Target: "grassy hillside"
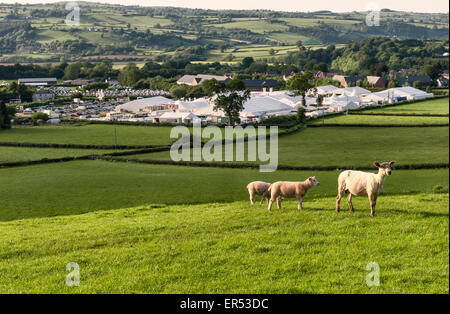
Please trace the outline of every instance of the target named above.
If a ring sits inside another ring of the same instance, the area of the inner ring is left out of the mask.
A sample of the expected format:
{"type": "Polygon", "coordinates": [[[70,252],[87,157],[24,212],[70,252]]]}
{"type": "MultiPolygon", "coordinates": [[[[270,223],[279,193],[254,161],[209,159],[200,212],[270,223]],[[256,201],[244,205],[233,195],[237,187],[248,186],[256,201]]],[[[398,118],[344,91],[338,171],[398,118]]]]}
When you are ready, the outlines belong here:
{"type": "MultiPolygon", "coordinates": [[[[397,160],[397,165],[433,163],[448,164],[448,127],[326,127],[312,127],[280,138],[279,164],[317,167],[332,166],[340,169],[325,171],[277,171],[267,174],[248,168],[201,167],[147,164],[128,161],[83,160],[17,167],[0,168],[0,190],[2,194],[0,212],[0,293],[366,293],[449,293],[449,169],[395,170],[384,182],[383,191],[377,200],[376,217],[371,218],[367,197],[354,197],[355,213],[349,212],[344,198],[340,214],[335,212],[337,178],[342,168],[371,167],[373,161],[397,160]],[[311,189],[304,199],[304,210],[299,213],[295,200],[285,199],[282,210],[267,211],[266,204],[250,206],[246,185],[252,181],[303,180],[314,174],[321,184],[311,189]],[[80,268],[80,287],[66,286],[66,264],[76,262],[80,268]],[[365,280],[370,271],[365,268],[372,262],[378,263],[380,270],[380,287],[367,287],[365,280]]],[[[168,145],[170,128],[161,127],[96,125],[72,126],[18,127],[0,132],[0,141],[71,144],[112,145],[116,127],[119,145],[168,145]]],[[[34,160],[61,156],[108,152],[104,150],[9,147],[0,145],[0,161],[34,160]]],[[[441,113],[447,108],[444,103],[433,99],[433,107],[424,106],[427,102],[379,109],[383,113],[395,108],[407,113],[419,112],[423,109],[441,113]]],[[[369,124],[377,124],[380,117],[395,121],[431,121],[432,117],[357,116],[349,115],[339,119],[361,118],[369,124]]],[[[129,156],[121,158],[165,159],[168,152],[129,156]]]]}
{"type": "Polygon", "coordinates": [[[202,46],[211,52],[206,54],[210,61],[223,61],[236,48],[243,48],[249,44],[254,47],[264,45],[267,49],[295,45],[300,40],[307,45],[342,44],[374,36],[383,36],[403,38],[413,38],[444,39],[448,38],[448,14],[429,14],[382,11],[381,18],[384,28],[369,28],[364,24],[366,12],[332,13],[310,12],[240,11],[222,11],[165,7],[149,7],[123,6],[89,3],[80,3],[80,25],[75,27],[65,24],[65,19],[68,12],[62,3],[54,4],[5,4],[0,6],[0,34],[13,24],[24,26],[22,31],[15,33],[7,32],[10,41],[0,51],[3,61],[17,60],[21,61],[34,59],[45,62],[42,54],[45,50],[47,58],[57,61],[59,57],[78,57],[87,53],[98,55],[137,55],[150,57],[169,56],[183,51],[187,47],[202,46]],[[218,46],[226,46],[229,51],[217,53],[218,46]],[[12,40],[21,37],[16,45],[10,47],[12,40]]]}
{"type": "MultiPolygon", "coordinates": [[[[144,204],[192,204],[218,202],[230,202],[248,199],[248,193],[245,187],[250,181],[261,180],[269,182],[284,180],[297,181],[315,175],[321,183],[320,187],[312,189],[306,199],[336,195],[338,171],[278,171],[271,173],[260,173],[259,170],[172,166],[98,161],[76,161],[72,162],[3,169],[0,169],[0,187],[5,195],[12,195],[8,199],[4,200],[0,209],[0,221],[5,221],[37,217],[45,217],[80,214],[88,212],[137,206],[144,204]]],[[[386,180],[383,194],[431,193],[435,190],[448,191],[449,180],[447,168],[435,170],[395,170],[392,176],[386,180]]],[[[329,203],[328,208],[333,209],[333,203],[329,203]]]]}
{"type": "MultiPolygon", "coordinates": [[[[339,167],[369,167],[374,160],[396,160],[400,163],[405,164],[438,163],[448,163],[449,159],[448,149],[449,145],[448,127],[407,128],[389,128],[379,127],[375,128],[359,127],[326,127],[314,128],[310,127],[305,130],[290,135],[279,137],[279,144],[278,148],[279,156],[278,163],[283,165],[300,166],[320,166],[333,165],[339,167]]],[[[165,160],[170,159],[170,151],[128,156],[123,158],[150,159],[160,159],[165,160]]],[[[248,160],[247,145],[245,143],[245,160],[248,160]]],[[[379,116],[371,117],[366,118],[378,120],[379,116]]],[[[226,148],[222,148],[223,155],[226,148]]],[[[367,116],[356,116],[364,118],[367,116]]]]}
{"type": "Polygon", "coordinates": [[[420,102],[402,105],[370,110],[363,112],[372,113],[380,113],[403,114],[449,114],[449,98],[441,98],[437,99],[428,100],[424,102],[420,102]]]}
{"type": "Polygon", "coordinates": [[[338,117],[327,118],[323,120],[322,119],[318,119],[313,122],[315,124],[373,124],[377,125],[377,124],[412,125],[418,125],[422,124],[426,125],[441,124],[449,124],[449,117],[422,117],[400,116],[394,116],[396,117],[388,116],[375,116],[353,115],[343,115],[338,117]]]}
{"type": "Polygon", "coordinates": [[[366,201],[355,200],[356,213],[344,211],[338,214],[333,211],[334,198],[308,199],[303,212],[296,211],[294,202],[286,202],[286,209],[269,212],[258,206],[252,207],[246,202],[189,206],[168,206],[146,205],[128,209],[119,209],[79,215],[24,219],[0,224],[0,261],[0,292],[8,293],[264,293],[449,293],[449,244],[448,195],[434,194],[421,194],[412,196],[397,196],[383,197],[378,201],[379,217],[369,218],[366,201]],[[65,264],[76,261],[80,268],[80,287],[65,286],[65,264]],[[366,266],[370,262],[378,262],[380,269],[380,286],[369,287],[365,284],[366,266]]]}

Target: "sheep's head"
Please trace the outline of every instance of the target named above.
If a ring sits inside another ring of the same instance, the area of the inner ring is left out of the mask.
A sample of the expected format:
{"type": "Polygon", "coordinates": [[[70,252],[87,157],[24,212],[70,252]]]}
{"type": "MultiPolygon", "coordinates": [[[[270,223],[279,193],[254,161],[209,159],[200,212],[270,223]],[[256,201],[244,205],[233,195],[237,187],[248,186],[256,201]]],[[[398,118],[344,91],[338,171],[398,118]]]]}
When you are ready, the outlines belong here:
{"type": "Polygon", "coordinates": [[[382,162],[381,164],[378,162],[374,162],[374,164],[379,170],[383,175],[390,176],[392,172],[392,166],[395,162],[396,161],[392,161],[390,162],[382,162]]]}
{"type": "Polygon", "coordinates": [[[314,186],[316,186],[320,185],[320,183],[316,178],[315,176],[311,176],[313,177],[309,177],[308,179],[310,183],[314,186]]]}

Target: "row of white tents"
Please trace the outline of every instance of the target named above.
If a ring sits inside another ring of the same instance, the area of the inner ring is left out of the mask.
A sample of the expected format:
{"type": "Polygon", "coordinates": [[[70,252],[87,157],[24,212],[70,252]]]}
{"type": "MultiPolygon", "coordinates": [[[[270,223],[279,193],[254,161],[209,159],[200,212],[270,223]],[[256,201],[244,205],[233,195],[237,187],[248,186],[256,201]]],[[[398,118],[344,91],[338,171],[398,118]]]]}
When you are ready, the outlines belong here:
{"type": "MultiPolygon", "coordinates": [[[[396,102],[402,100],[409,100],[433,97],[433,95],[412,87],[405,87],[393,88],[373,93],[366,89],[360,87],[338,88],[334,86],[318,86],[314,95],[310,93],[306,97],[306,116],[314,116],[364,107],[396,102]],[[321,108],[316,105],[317,98],[316,94],[324,96],[321,108]]],[[[146,121],[161,122],[191,122],[196,118],[219,123],[225,116],[221,110],[214,111],[214,98],[201,98],[190,100],[175,100],[160,96],[134,100],[116,107],[117,112],[128,112],[136,114],[147,113],[146,121]]],[[[294,114],[301,105],[301,96],[295,96],[289,91],[276,91],[274,92],[252,92],[249,100],[245,102],[244,107],[240,117],[242,122],[257,121],[272,116],[294,114]]]]}

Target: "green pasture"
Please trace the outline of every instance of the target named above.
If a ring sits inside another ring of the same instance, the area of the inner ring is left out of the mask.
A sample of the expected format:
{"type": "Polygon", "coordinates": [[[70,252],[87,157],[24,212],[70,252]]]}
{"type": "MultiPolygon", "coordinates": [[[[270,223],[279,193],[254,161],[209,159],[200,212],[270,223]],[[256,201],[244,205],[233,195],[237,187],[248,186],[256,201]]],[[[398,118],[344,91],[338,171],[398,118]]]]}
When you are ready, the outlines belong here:
{"type": "Polygon", "coordinates": [[[14,147],[0,146],[0,164],[10,162],[25,161],[38,160],[46,158],[48,159],[66,157],[76,157],[96,154],[96,155],[108,153],[113,152],[110,150],[82,149],[70,149],[40,148],[18,147],[14,147]]]}
{"type": "MultiPolygon", "coordinates": [[[[229,202],[248,199],[247,184],[252,181],[259,180],[270,182],[284,180],[295,181],[304,180],[314,174],[320,182],[320,186],[311,190],[305,200],[336,195],[338,171],[277,171],[269,173],[262,173],[255,169],[238,169],[157,165],[100,161],[73,161],[70,162],[0,169],[0,191],[9,197],[3,200],[0,209],[0,221],[8,221],[20,219],[80,214],[88,212],[130,207],[148,204],[187,204],[229,202]]],[[[419,193],[431,193],[435,191],[448,191],[449,174],[448,169],[439,169],[435,170],[394,170],[393,175],[386,180],[383,195],[419,193]]],[[[333,203],[329,203],[329,210],[333,208],[333,203]]]]}
{"type": "Polygon", "coordinates": [[[327,117],[324,119],[320,118],[312,121],[313,124],[355,124],[386,125],[386,124],[393,125],[418,125],[449,124],[449,117],[433,117],[399,116],[392,116],[362,115],[352,114],[350,115],[341,115],[333,117],[327,117]]]}
{"type": "MultiPolygon", "coordinates": [[[[370,128],[360,127],[310,127],[305,130],[289,135],[278,137],[278,163],[282,165],[301,166],[314,166],[361,167],[370,167],[373,161],[386,161],[395,160],[400,164],[449,163],[449,127],[428,127],[424,128],[410,127],[387,128],[383,127],[370,128]]],[[[166,160],[171,158],[169,151],[128,156],[122,158],[166,160]]],[[[244,162],[248,162],[248,143],[244,144],[245,151],[244,162]]],[[[223,155],[227,147],[221,147],[223,155]]]]}
{"type": "Polygon", "coordinates": [[[5,293],[370,293],[449,293],[449,243],[448,194],[420,194],[404,196],[385,196],[379,198],[377,217],[369,218],[366,200],[355,199],[356,212],[334,213],[334,198],[308,198],[301,213],[293,201],[285,201],[285,209],[269,212],[259,205],[252,206],[246,201],[235,201],[227,204],[215,203],[190,206],[142,205],[136,207],[62,216],[56,210],[53,217],[29,218],[0,223],[0,292],[5,293]],[[79,288],[66,286],[66,263],[78,263],[80,276],[79,288]],[[379,267],[379,286],[368,286],[365,280],[373,269],[366,268],[369,263],[377,263],[379,267]]]}
{"type": "Polygon", "coordinates": [[[18,142],[41,143],[64,144],[104,145],[115,145],[115,133],[114,129],[116,129],[117,141],[117,145],[169,145],[173,140],[170,139],[170,133],[171,127],[156,127],[134,126],[110,125],[91,125],[90,124],[77,126],[72,125],[28,127],[14,127],[8,130],[4,130],[0,132],[0,142],[18,142]]]}
{"type": "Polygon", "coordinates": [[[392,106],[387,106],[389,107],[364,111],[364,113],[379,113],[402,114],[421,114],[425,115],[432,114],[449,114],[449,97],[439,98],[418,102],[408,104],[392,106]]]}

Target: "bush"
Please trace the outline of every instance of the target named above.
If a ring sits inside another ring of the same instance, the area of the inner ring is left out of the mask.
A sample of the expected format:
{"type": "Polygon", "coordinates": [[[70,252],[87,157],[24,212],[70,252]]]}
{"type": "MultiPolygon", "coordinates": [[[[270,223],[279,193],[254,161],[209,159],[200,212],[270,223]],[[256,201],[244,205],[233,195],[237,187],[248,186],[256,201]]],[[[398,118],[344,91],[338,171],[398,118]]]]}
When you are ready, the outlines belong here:
{"type": "Polygon", "coordinates": [[[37,112],[32,114],[32,120],[34,123],[43,122],[47,121],[49,118],[50,117],[46,114],[42,112],[37,112]]]}

